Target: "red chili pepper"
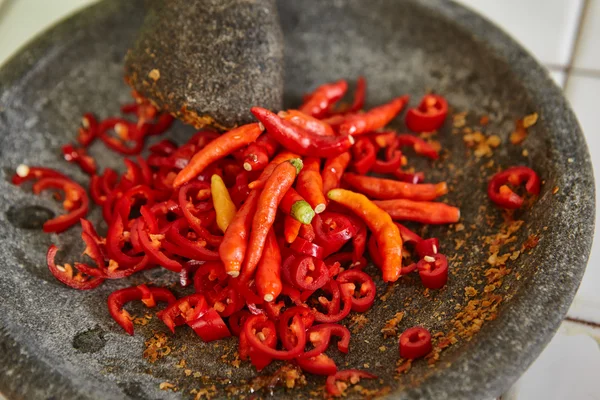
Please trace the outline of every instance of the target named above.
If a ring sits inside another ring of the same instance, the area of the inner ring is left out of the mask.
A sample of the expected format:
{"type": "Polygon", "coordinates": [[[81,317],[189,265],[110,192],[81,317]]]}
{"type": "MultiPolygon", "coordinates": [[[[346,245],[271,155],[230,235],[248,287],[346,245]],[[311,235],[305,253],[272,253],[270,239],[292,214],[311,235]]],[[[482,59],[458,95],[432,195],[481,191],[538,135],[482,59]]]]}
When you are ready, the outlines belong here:
{"type": "Polygon", "coordinates": [[[322,260],[325,252],[324,248],[301,237],[297,237],[290,247],[290,248],[296,252],[305,254],[316,258],[322,260]]]}
{"type": "Polygon", "coordinates": [[[111,293],[108,298],[108,306],[109,312],[112,317],[129,335],[133,335],[134,331],[134,327],[132,321],[133,317],[122,307],[127,303],[136,300],[142,300],[147,307],[154,307],[157,301],[161,301],[170,304],[174,303],[176,300],[175,296],[166,288],[148,287],[145,285],[140,285],[117,290],[111,293]]]}
{"type": "Polygon", "coordinates": [[[334,375],[328,376],[326,383],[326,388],[328,393],[333,396],[342,396],[347,384],[340,385],[340,381],[350,382],[352,384],[356,384],[362,379],[376,379],[376,376],[367,372],[353,369],[339,371],[334,375]]]}
{"type": "Polygon", "coordinates": [[[361,114],[355,114],[347,117],[343,123],[339,126],[339,133],[342,135],[358,135],[370,132],[376,130],[385,126],[396,117],[396,116],[404,107],[408,101],[408,96],[402,96],[395,99],[388,103],[381,105],[361,114]]]}
{"type": "Polygon", "coordinates": [[[329,346],[332,334],[340,338],[337,344],[338,349],[343,353],[347,354],[349,350],[350,337],[351,335],[349,330],[345,326],[338,324],[326,323],[310,327],[307,331],[307,337],[313,345],[314,348],[300,355],[299,358],[308,358],[313,357],[325,352],[329,346]]]}
{"type": "Polygon", "coordinates": [[[403,243],[411,243],[416,245],[417,244],[423,240],[420,236],[403,225],[399,223],[396,222],[395,224],[399,229],[401,237],[402,237],[403,243]]]}
{"type": "Polygon", "coordinates": [[[43,224],[43,231],[48,233],[52,232],[56,233],[60,233],[72,226],[78,223],[80,219],[86,217],[89,207],[89,199],[85,190],[78,184],[68,178],[54,177],[43,177],[34,184],[33,189],[34,194],[38,194],[45,190],[52,189],[64,190],[65,198],[63,202],[63,207],[68,213],[54,218],[47,221],[43,224]]]}
{"type": "Polygon", "coordinates": [[[448,224],[458,222],[460,218],[460,209],[440,202],[432,202],[416,201],[405,199],[396,199],[394,200],[373,201],[373,203],[388,213],[395,220],[414,221],[429,224],[448,224]]]}
{"type": "Polygon", "coordinates": [[[206,145],[205,147],[195,154],[188,164],[179,172],[173,183],[173,187],[178,187],[198,176],[208,166],[212,163],[221,159],[246,145],[253,142],[258,138],[262,131],[258,123],[252,123],[234,129],[220,136],[206,145]]]}
{"type": "Polygon", "coordinates": [[[250,229],[255,212],[259,197],[259,193],[256,189],[250,192],[246,201],[238,211],[234,217],[224,235],[223,240],[219,248],[219,255],[224,264],[226,273],[234,278],[239,276],[242,263],[245,259],[250,229]]]}
{"type": "Polygon", "coordinates": [[[83,146],[86,147],[90,145],[98,135],[98,123],[96,117],[91,113],[87,113],[83,116],[81,126],[78,131],[77,141],[83,146]]]}
{"type": "Polygon", "coordinates": [[[300,158],[297,154],[286,151],[282,151],[276,156],[273,159],[269,164],[262,172],[259,178],[255,181],[249,183],[248,185],[249,189],[261,189],[264,185],[275,169],[280,164],[284,162],[296,158],[300,158]]]}
{"type": "Polygon", "coordinates": [[[90,175],[94,175],[96,172],[96,162],[92,157],[88,155],[84,147],[76,148],[73,145],[69,144],[62,147],[63,154],[66,161],[76,163],[82,170],[84,172],[90,175]]]}
{"type": "Polygon", "coordinates": [[[263,297],[266,302],[271,302],[281,293],[282,285],[280,276],[281,264],[281,255],[276,236],[272,229],[268,233],[261,259],[258,265],[255,281],[258,293],[263,297]]]}
{"type": "Polygon", "coordinates": [[[432,200],[448,192],[448,188],[445,182],[434,184],[414,184],[392,180],[346,173],[343,180],[358,191],[370,197],[378,199],[387,200],[402,198],[413,200],[428,201],[432,200]]]}
{"type": "Polygon", "coordinates": [[[279,111],[278,116],[285,120],[289,121],[307,131],[320,136],[335,136],[335,133],[330,125],[323,121],[306,114],[298,110],[279,111]]]}
{"type": "Polygon", "coordinates": [[[303,224],[310,224],[314,217],[315,213],[310,204],[294,189],[290,188],[285,194],[280,202],[279,207],[283,212],[303,224]]]}
{"type": "Polygon", "coordinates": [[[321,260],[311,256],[303,254],[298,254],[297,256],[293,256],[289,269],[290,283],[300,290],[305,290],[314,291],[326,284],[329,279],[328,271],[325,263],[321,260]]]}
{"type": "MultiPolygon", "coordinates": [[[[330,266],[336,263],[340,264],[339,267],[343,266],[346,268],[361,270],[367,266],[367,262],[365,258],[361,256],[357,261],[353,252],[338,252],[331,255],[324,260],[326,265],[330,266]]],[[[335,275],[336,275],[340,272],[338,270],[335,275]]],[[[331,271],[330,272],[330,276],[332,276],[331,271]]]]}
{"type": "Polygon", "coordinates": [[[386,150],[386,160],[376,159],[371,169],[372,172],[382,174],[389,173],[393,173],[398,170],[401,166],[403,161],[403,156],[401,151],[391,147],[386,150]]]}
{"type": "Polygon", "coordinates": [[[346,286],[349,288],[355,287],[352,291],[352,311],[360,312],[364,312],[371,308],[374,302],[376,294],[376,287],[371,277],[367,274],[361,271],[354,269],[347,270],[339,274],[336,280],[341,284],[350,284],[353,286],[346,286]]]}
{"type": "Polygon", "coordinates": [[[437,238],[428,238],[430,239],[425,239],[418,242],[415,247],[415,250],[420,258],[427,256],[435,256],[439,251],[439,242],[437,238]]]}
{"type": "Polygon", "coordinates": [[[448,112],[448,104],[444,97],[437,95],[430,94],[423,97],[418,107],[414,108],[410,108],[407,112],[405,122],[407,126],[411,131],[418,132],[428,132],[438,130],[443,124],[448,112]]]}
{"type": "Polygon", "coordinates": [[[419,271],[419,275],[424,286],[430,289],[440,289],[447,283],[448,277],[448,263],[446,257],[442,254],[438,253],[432,256],[424,256],[417,264],[417,268],[419,271]]]}
{"type": "Polygon", "coordinates": [[[419,326],[415,326],[406,330],[401,334],[399,342],[399,351],[402,358],[409,359],[414,359],[423,357],[430,353],[432,349],[431,336],[428,330],[419,326]]]}
{"type": "Polygon", "coordinates": [[[204,342],[209,342],[232,336],[225,323],[219,314],[212,308],[210,308],[196,319],[186,322],[204,342]]]}
{"type": "Polygon", "coordinates": [[[163,133],[170,128],[175,119],[173,116],[166,112],[161,114],[160,114],[156,122],[151,124],[146,124],[146,135],[151,136],[158,135],[163,133]]]}
{"type": "Polygon", "coordinates": [[[143,147],[145,131],[138,131],[137,125],[121,118],[108,118],[100,123],[98,130],[98,136],[104,143],[108,147],[114,151],[126,155],[132,155],[139,154],[143,147]],[[118,137],[114,137],[108,134],[109,130],[114,130],[118,137]],[[133,142],[133,146],[126,145],[126,142],[133,142]]]}
{"type": "Polygon", "coordinates": [[[416,136],[411,135],[407,134],[401,134],[396,137],[397,145],[401,147],[407,146],[413,148],[416,154],[424,156],[434,160],[438,159],[439,155],[437,150],[424,140],[416,136]]]}
{"type": "Polygon", "coordinates": [[[409,173],[405,172],[401,170],[398,170],[393,173],[397,180],[410,183],[415,184],[422,182],[425,180],[425,176],[423,172],[409,173]]]}
{"type": "Polygon", "coordinates": [[[356,143],[352,150],[353,152],[354,164],[354,168],[359,174],[364,175],[370,171],[376,161],[376,151],[375,147],[372,142],[369,138],[360,138],[356,143]]]}
{"type": "Polygon", "coordinates": [[[347,215],[327,211],[318,216],[314,219],[313,226],[315,234],[315,240],[317,244],[323,247],[324,251],[323,258],[337,251],[358,232],[358,227],[347,215]]]}
{"type": "Polygon", "coordinates": [[[230,316],[228,320],[230,331],[234,336],[239,336],[242,330],[243,325],[246,319],[251,315],[249,311],[245,310],[241,310],[234,313],[230,316]]]}
{"type": "MultiPolygon", "coordinates": [[[[258,371],[262,370],[272,362],[274,358],[251,346],[248,340],[248,336],[244,330],[242,330],[239,337],[239,353],[241,359],[246,359],[249,357],[252,363],[258,371]]],[[[272,321],[269,320],[260,325],[260,330],[261,340],[265,348],[275,349],[277,342],[276,328],[272,321]]]]}
{"type": "MultiPolygon", "coordinates": [[[[315,321],[323,323],[332,323],[337,322],[345,318],[350,313],[352,304],[352,298],[350,290],[346,286],[343,291],[338,281],[330,280],[322,289],[326,292],[330,292],[332,295],[332,300],[326,304],[327,310],[327,315],[316,310],[315,311],[315,321]],[[343,308],[339,308],[341,303],[343,303],[343,308]]],[[[350,284],[341,284],[345,286],[350,284]]]]}
{"type": "Polygon", "coordinates": [[[151,234],[145,230],[145,224],[140,219],[137,228],[141,247],[145,252],[153,261],[167,269],[179,273],[182,268],[182,264],[176,260],[168,257],[161,249],[163,246],[162,242],[166,239],[164,234],[151,234]]]}
{"type": "Polygon", "coordinates": [[[294,242],[298,236],[299,233],[302,226],[302,223],[298,221],[289,215],[286,215],[284,219],[284,234],[285,240],[288,244],[294,242]]]}
{"type": "Polygon", "coordinates": [[[352,136],[320,136],[309,132],[297,126],[290,122],[283,120],[275,114],[263,108],[258,107],[254,107],[250,110],[254,115],[266,128],[268,133],[285,148],[305,156],[320,157],[332,157],[340,154],[348,150],[354,143],[352,136]]]}
{"type": "MultiPolygon", "coordinates": [[[[292,349],[286,350],[276,350],[264,344],[259,335],[262,331],[263,327],[270,322],[266,315],[254,315],[246,320],[243,331],[251,347],[260,352],[261,352],[274,359],[283,360],[289,360],[293,359],[303,352],[306,342],[306,338],[305,325],[299,315],[295,315],[292,319],[292,323],[289,329],[294,335],[296,339],[296,344],[292,349]]],[[[268,333],[274,335],[275,328],[268,333]]]]}
{"type": "Polygon", "coordinates": [[[163,310],[156,314],[174,334],[175,330],[175,326],[183,325],[189,321],[194,321],[208,310],[208,306],[204,297],[199,294],[194,294],[182,298],[171,304],[163,310]]]}
{"type": "Polygon", "coordinates": [[[12,177],[12,183],[15,185],[20,185],[25,182],[30,180],[46,178],[48,177],[57,178],[70,179],[65,175],[52,169],[43,167],[29,166],[22,164],[16,168],[16,173],[12,177]]]}
{"type": "Polygon", "coordinates": [[[206,248],[206,242],[204,239],[200,238],[193,240],[188,239],[191,233],[187,228],[189,227],[188,222],[184,219],[179,219],[173,222],[166,233],[167,242],[163,242],[163,245],[171,244],[174,246],[164,247],[170,252],[189,258],[201,261],[215,261],[220,259],[219,254],[216,250],[210,250],[206,248]]]}
{"type": "Polygon", "coordinates": [[[366,79],[361,76],[357,79],[355,92],[353,102],[347,111],[349,113],[355,113],[363,109],[366,97],[366,79]]]}
{"type": "Polygon", "coordinates": [[[174,153],[178,148],[177,144],[172,141],[168,139],[164,139],[160,141],[149,147],[149,151],[153,154],[156,154],[162,156],[168,156],[174,153]]]}
{"type": "Polygon", "coordinates": [[[345,152],[333,158],[328,158],[325,163],[322,173],[323,187],[323,193],[326,194],[332,189],[339,187],[340,182],[343,175],[350,161],[351,157],[349,152],[345,152]]]}
{"type": "Polygon", "coordinates": [[[73,267],[69,264],[65,264],[62,266],[56,265],[55,260],[58,249],[55,245],[51,245],[48,250],[46,258],[48,267],[53,276],[62,283],[77,290],[90,290],[100,285],[105,280],[100,277],[91,277],[82,275],[78,270],[74,275],[73,267]]]}
{"type": "Polygon", "coordinates": [[[261,257],[266,237],[274,222],[279,204],[286,193],[290,189],[294,182],[297,174],[302,168],[302,161],[299,159],[293,159],[279,165],[273,172],[265,184],[264,190],[260,193],[255,214],[253,218],[252,227],[248,244],[248,248],[244,262],[244,269],[243,274],[248,280],[252,276],[261,257]]]}
{"type": "Polygon", "coordinates": [[[347,83],[344,79],[336,82],[322,85],[317,88],[314,92],[310,94],[306,101],[300,106],[299,110],[304,113],[317,118],[322,118],[326,116],[331,106],[336,102],[343,97],[347,90],[347,83]]]}
{"type": "Polygon", "coordinates": [[[213,209],[213,204],[210,195],[210,184],[203,182],[194,181],[196,182],[191,182],[179,188],[178,199],[180,207],[191,228],[200,233],[203,227],[203,220],[196,215],[213,209]]]}
{"type": "Polygon", "coordinates": [[[524,203],[524,199],[513,191],[507,184],[511,184],[515,187],[525,184],[525,189],[527,193],[538,196],[541,184],[539,177],[532,169],[522,166],[517,166],[509,168],[494,175],[491,179],[488,186],[488,195],[491,200],[502,208],[513,209],[521,207],[524,203]]]}
{"type": "Polygon", "coordinates": [[[323,193],[323,181],[320,172],[320,159],[312,157],[307,157],[304,161],[304,166],[298,177],[296,187],[299,193],[310,205],[314,210],[314,212],[318,214],[324,211],[326,207],[326,199],[323,193]]]}
{"type": "Polygon", "coordinates": [[[296,359],[296,362],[300,367],[303,371],[313,374],[318,375],[334,375],[337,371],[337,366],[334,361],[334,360],[325,354],[319,354],[313,357],[305,358],[300,358],[296,359]]]}
{"type": "Polygon", "coordinates": [[[364,221],[375,236],[382,255],[385,257],[382,263],[383,280],[387,282],[394,282],[400,277],[402,265],[402,240],[397,226],[393,223],[389,214],[379,208],[375,205],[363,195],[346,190],[340,189],[334,189],[327,194],[330,199],[339,203],[350,209],[364,221]]]}

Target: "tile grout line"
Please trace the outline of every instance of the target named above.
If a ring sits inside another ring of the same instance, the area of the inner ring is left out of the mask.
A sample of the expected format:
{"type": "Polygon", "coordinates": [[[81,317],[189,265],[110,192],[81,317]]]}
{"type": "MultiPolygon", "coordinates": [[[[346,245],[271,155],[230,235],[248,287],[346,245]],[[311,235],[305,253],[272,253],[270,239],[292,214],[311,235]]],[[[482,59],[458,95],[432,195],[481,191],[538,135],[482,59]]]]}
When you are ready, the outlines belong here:
{"type": "Polygon", "coordinates": [[[582,34],[586,18],[587,11],[590,7],[590,0],[583,0],[583,4],[582,4],[577,22],[577,26],[575,35],[565,70],[566,74],[565,80],[563,86],[563,93],[567,90],[577,51],[582,34]]]}

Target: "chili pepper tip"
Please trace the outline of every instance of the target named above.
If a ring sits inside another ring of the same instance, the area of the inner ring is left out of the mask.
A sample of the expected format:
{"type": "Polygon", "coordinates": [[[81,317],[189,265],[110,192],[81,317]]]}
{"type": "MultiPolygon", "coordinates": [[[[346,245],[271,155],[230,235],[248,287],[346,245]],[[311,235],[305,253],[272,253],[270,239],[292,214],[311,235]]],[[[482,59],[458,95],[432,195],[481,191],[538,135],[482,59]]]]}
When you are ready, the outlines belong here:
{"type": "Polygon", "coordinates": [[[303,164],[302,159],[298,158],[292,158],[294,159],[290,159],[289,161],[296,169],[297,174],[299,174],[303,167],[303,164]]]}
{"type": "Polygon", "coordinates": [[[314,208],[314,212],[317,214],[319,214],[326,210],[326,205],[322,203],[320,204],[319,204],[314,208]]]}
{"type": "Polygon", "coordinates": [[[274,300],[274,298],[272,294],[267,294],[264,297],[264,299],[266,302],[270,302],[274,300]]]}

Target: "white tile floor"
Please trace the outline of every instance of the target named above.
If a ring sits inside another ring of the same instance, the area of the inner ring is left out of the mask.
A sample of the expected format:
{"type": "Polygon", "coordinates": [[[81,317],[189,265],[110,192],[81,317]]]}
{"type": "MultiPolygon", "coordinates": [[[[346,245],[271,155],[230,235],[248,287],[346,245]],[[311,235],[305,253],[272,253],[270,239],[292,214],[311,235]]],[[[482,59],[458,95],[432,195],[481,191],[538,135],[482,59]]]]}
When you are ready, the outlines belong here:
{"type": "MultiPolygon", "coordinates": [[[[476,10],[494,21],[518,40],[549,68],[554,79],[563,88],[577,115],[586,136],[595,166],[596,187],[600,181],[600,118],[598,95],[600,89],[600,0],[459,0],[464,4],[476,10]]],[[[556,336],[539,358],[503,398],[521,400],[600,399],[600,381],[597,374],[600,369],[600,328],[572,320],[592,322],[600,326],[600,239],[595,243],[585,277],[569,313],[570,321],[565,321],[556,336]]],[[[97,0],[0,0],[0,64],[29,39],[59,19],[97,0]]],[[[596,220],[596,227],[600,226],[600,211],[596,220]]]]}

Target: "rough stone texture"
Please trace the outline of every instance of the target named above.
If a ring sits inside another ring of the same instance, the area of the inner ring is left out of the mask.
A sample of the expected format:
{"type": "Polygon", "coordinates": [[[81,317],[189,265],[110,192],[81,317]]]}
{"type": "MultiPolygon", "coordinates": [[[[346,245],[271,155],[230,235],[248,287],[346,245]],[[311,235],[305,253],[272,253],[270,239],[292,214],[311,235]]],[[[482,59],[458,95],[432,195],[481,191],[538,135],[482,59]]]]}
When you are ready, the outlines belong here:
{"type": "MultiPolygon", "coordinates": [[[[476,237],[496,231],[481,221],[480,205],[488,207],[482,212],[500,221],[502,213],[489,204],[484,191],[490,171],[468,156],[460,135],[452,135],[448,127],[439,136],[449,155],[445,163],[421,164],[431,181],[448,179],[453,189],[447,200],[461,207],[466,233],[435,226],[419,233],[441,237],[443,253],[454,253],[454,239],[473,233],[460,250],[465,259],[451,263],[452,273],[448,287],[425,298],[417,279],[402,278],[388,299],[367,313],[370,323],[352,338],[349,355],[333,355],[340,364],[364,369],[363,364],[395,388],[390,397],[405,399],[494,398],[515,381],[549,341],[567,311],[584,271],[593,235],[594,197],[592,170],[586,146],[574,116],[561,93],[541,67],[506,35],[474,13],[446,1],[293,1],[281,0],[278,5],[286,40],[285,106],[298,104],[302,94],[325,81],[364,74],[368,81],[368,106],[375,105],[403,92],[412,95],[412,105],[429,87],[446,96],[455,111],[468,110],[474,119],[486,113],[492,119],[487,131],[499,134],[505,143],[516,119],[536,110],[541,116],[524,145],[530,156],[521,156],[522,147],[504,144],[492,157],[499,166],[522,164],[533,166],[545,180],[540,198],[532,209],[515,214],[525,220],[515,244],[520,245],[530,233],[540,234],[539,246],[507,265],[513,270],[499,290],[506,297],[496,320],[487,322],[471,341],[462,340],[444,351],[433,369],[421,361],[396,381],[393,371],[397,356],[395,339],[384,340],[378,330],[398,309],[407,312],[398,329],[420,324],[438,332],[451,329],[456,304],[464,304],[464,286],[483,287],[471,275],[489,256],[476,237]],[[446,166],[452,162],[459,168],[451,173],[446,166]],[[377,351],[384,344],[389,351],[377,351]]],[[[189,329],[182,328],[169,340],[177,348],[186,343],[189,349],[150,364],[141,358],[143,343],[155,331],[167,332],[154,318],[147,326],[136,326],[136,336],[128,337],[110,318],[103,304],[111,290],[148,280],[167,282],[177,280],[171,273],[156,270],[122,281],[106,283],[92,292],[76,292],[55,281],[45,267],[44,254],[50,242],[60,246],[64,260],[80,257],[79,229],[60,235],[46,235],[19,223],[19,207],[34,207],[36,216],[61,210],[50,197],[36,197],[26,188],[13,187],[8,181],[18,163],[41,164],[66,171],[78,181],[86,182],[85,176],[60,158],[59,147],[74,137],[81,113],[92,109],[102,117],[117,113],[119,104],[128,100],[128,89],[122,82],[122,59],[143,20],[140,2],[108,1],[94,6],[41,36],[0,71],[0,265],[0,391],[12,399],[91,398],[169,399],[194,397],[188,391],[204,386],[199,379],[186,378],[174,365],[185,357],[188,368],[217,379],[231,369],[232,386],[255,374],[245,363],[237,370],[219,360],[224,348],[201,343],[189,329]],[[175,382],[182,392],[159,391],[158,386],[163,381],[175,382]]],[[[120,167],[120,159],[96,143],[91,150],[104,166],[120,167]]],[[[277,398],[309,397],[308,391],[323,384],[324,379],[310,376],[308,389],[302,392],[275,390],[277,398]]],[[[181,138],[191,133],[190,128],[176,124],[171,135],[181,138]]],[[[101,218],[97,209],[89,217],[95,222],[101,218]]],[[[375,388],[378,382],[364,382],[364,387],[375,388]]],[[[142,306],[134,306],[132,312],[143,312],[142,306]]],[[[385,286],[378,280],[380,294],[385,286]]]]}
{"type": "Polygon", "coordinates": [[[125,63],[127,76],[132,86],[139,92],[176,116],[198,128],[204,125],[210,125],[222,128],[229,128],[254,120],[249,110],[254,104],[275,110],[281,108],[283,93],[283,39],[274,0],[172,0],[152,2],[136,43],[128,54],[125,63]]]}

